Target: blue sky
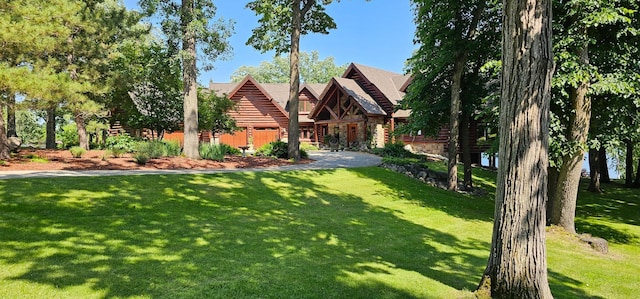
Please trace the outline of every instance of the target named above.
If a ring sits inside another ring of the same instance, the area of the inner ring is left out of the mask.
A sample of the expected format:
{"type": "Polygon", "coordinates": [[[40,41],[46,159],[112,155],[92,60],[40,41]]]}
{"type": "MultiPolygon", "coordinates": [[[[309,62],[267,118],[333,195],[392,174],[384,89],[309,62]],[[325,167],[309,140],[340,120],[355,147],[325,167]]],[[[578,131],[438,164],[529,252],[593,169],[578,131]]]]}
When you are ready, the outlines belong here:
{"type": "MultiPolygon", "coordinates": [[[[399,73],[403,73],[405,61],[410,57],[414,49],[413,40],[415,28],[413,21],[413,14],[409,0],[373,0],[368,2],[364,0],[344,0],[330,4],[327,8],[329,15],[333,17],[337,25],[337,29],[333,30],[327,35],[316,34],[303,36],[301,40],[301,51],[318,51],[322,59],[332,56],[338,65],[354,62],[399,73]]],[[[271,61],[273,53],[262,53],[245,44],[251,34],[251,30],[256,27],[258,18],[252,11],[245,8],[247,1],[235,0],[213,0],[218,9],[217,16],[226,19],[231,19],[235,21],[235,34],[229,39],[233,49],[232,57],[226,61],[214,61],[215,70],[200,73],[198,80],[202,84],[207,84],[211,80],[215,82],[228,82],[231,74],[241,66],[246,65],[256,66],[263,61],[271,61]]],[[[131,9],[137,9],[137,0],[125,0],[125,5],[131,9]]]]}

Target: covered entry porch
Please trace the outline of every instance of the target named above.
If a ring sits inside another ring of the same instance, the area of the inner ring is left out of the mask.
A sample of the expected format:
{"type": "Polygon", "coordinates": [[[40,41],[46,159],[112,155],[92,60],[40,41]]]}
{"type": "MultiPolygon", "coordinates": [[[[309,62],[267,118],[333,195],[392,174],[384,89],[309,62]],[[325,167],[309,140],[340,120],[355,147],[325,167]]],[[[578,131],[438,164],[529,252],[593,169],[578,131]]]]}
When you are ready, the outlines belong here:
{"type": "Polygon", "coordinates": [[[384,125],[388,114],[353,80],[342,78],[333,78],[328,87],[323,94],[320,101],[309,116],[315,120],[314,138],[323,144],[335,147],[357,149],[365,149],[371,147],[383,147],[385,142],[384,125]]]}

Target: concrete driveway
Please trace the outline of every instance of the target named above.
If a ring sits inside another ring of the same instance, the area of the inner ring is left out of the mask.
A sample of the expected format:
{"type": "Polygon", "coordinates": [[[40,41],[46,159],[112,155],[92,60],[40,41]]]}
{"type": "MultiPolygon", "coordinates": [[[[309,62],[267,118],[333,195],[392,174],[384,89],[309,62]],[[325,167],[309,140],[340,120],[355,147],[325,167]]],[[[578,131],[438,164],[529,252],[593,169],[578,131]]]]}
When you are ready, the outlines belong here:
{"type": "Polygon", "coordinates": [[[308,164],[301,164],[276,167],[245,169],[222,169],[200,170],[123,170],[101,170],[79,171],[0,171],[0,179],[27,178],[68,177],[77,177],[131,175],[177,174],[196,174],[217,173],[247,171],[269,171],[312,170],[376,166],[381,163],[381,157],[367,153],[343,151],[339,152],[321,151],[313,151],[309,153],[309,157],[315,161],[308,164]]]}

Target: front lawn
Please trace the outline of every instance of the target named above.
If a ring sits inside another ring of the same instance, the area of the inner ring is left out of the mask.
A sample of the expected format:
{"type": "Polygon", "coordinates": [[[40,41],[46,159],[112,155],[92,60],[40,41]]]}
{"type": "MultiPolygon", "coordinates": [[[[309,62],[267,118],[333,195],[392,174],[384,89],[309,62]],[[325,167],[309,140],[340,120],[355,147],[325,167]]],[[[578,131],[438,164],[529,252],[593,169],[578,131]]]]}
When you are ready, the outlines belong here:
{"type": "MultiPolygon", "coordinates": [[[[320,171],[236,173],[205,175],[178,175],[0,180],[0,298],[456,298],[469,296],[479,280],[486,263],[491,236],[493,202],[491,197],[470,197],[448,193],[380,168],[320,171]]],[[[555,297],[631,298],[640,292],[640,227],[638,223],[640,192],[625,190],[582,202],[579,208],[587,216],[579,218],[578,226],[580,231],[593,230],[593,235],[606,234],[613,238],[609,255],[598,254],[569,236],[551,232],[548,239],[550,281],[555,297]]],[[[482,173],[483,179],[490,184],[490,174],[482,173]]]]}

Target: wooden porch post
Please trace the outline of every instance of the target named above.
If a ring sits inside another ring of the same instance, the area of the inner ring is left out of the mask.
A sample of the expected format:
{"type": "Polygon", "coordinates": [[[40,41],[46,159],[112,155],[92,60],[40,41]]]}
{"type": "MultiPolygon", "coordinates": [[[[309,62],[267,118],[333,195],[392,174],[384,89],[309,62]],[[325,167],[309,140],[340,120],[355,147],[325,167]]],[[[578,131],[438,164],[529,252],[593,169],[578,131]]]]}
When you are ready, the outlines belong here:
{"type": "Polygon", "coordinates": [[[391,143],[395,143],[395,135],[393,134],[395,130],[395,120],[392,116],[390,123],[390,139],[391,143]]]}
{"type": "Polygon", "coordinates": [[[314,141],[318,147],[320,145],[318,137],[318,125],[314,123],[313,127],[314,135],[314,141]]]}

